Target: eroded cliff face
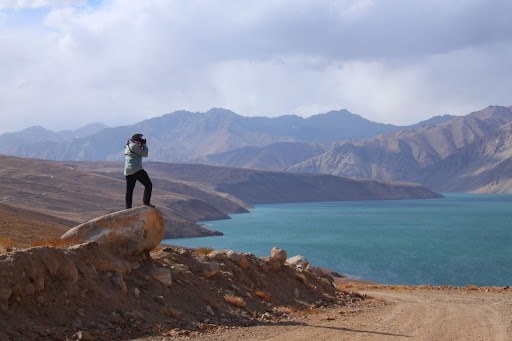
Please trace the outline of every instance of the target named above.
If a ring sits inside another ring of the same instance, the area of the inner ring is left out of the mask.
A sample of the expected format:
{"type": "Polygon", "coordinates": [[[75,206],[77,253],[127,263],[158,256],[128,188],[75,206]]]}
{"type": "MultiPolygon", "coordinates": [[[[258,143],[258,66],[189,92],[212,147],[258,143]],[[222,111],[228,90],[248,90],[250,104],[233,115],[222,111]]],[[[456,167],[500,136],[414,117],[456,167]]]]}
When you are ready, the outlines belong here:
{"type": "MultiPolygon", "coordinates": [[[[65,248],[42,246],[0,254],[0,339],[74,339],[123,340],[145,335],[172,335],[203,331],[223,325],[247,325],[269,320],[286,319],[290,311],[326,306],[341,305],[358,298],[336,291],[330,275],[305,263],[287,263],[284,250],[274,250],[271,256],[262,258],[229,250],[190,249],[158,246],[157,250],[136,236],[140,231],[135,225],[156,210],[149,209],[135,211],[127,210],[117,213],[123,225],[104,224],[108,219],[104,217],[87,223],[102,229],[99,234],[91,233],[89,228],[62,241],[61,247],[67,242],[80,242],[65,248]],[[130,244],[136,252],[126,252],[125,243],[112,242],[113,238],[98,238],[99,235],[108,235],[108,230],[126,229],[120,238],[130,244]]],[[[141,225],[148,233],[161,228],[161,222],[157,219],[141,225]]]]}

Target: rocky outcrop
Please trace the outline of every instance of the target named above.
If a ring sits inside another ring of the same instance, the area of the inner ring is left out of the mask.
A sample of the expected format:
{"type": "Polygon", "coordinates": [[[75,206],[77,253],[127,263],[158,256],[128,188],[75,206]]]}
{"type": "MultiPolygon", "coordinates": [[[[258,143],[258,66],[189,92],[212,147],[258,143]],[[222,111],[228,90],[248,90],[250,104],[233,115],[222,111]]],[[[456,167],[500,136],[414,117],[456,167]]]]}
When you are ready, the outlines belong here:
{"type": "Polygon", "coordinates": [[[96,242],[107,245],[114,251],[121,254],[130,255],[136,255],[146,251],[146,253],[156,248],[162,240],[164,235],[164,220],[159,210],[152,208],[144,206],[120,211],[110,214],[102,216],[77,226],[65,233],[61,238],[67,240],[74,240],[78,243],[91,242],[96,242]]]}
{"type": "Polygon", "coordinates": [[[259,258],[253,255],[239,253],[232,250],[221,250],[205,255],[191,249],[168,247],[151,254],[144,252],[137,255],[123,255],[116,252],[112,245],[99,241],[75,245],[65,249],[44,246],[0,255],[0,340],[76,339],[119,340],[133,339],[158,333],[168,336],[170,331],[178,335],[188,335],[220,325],[244,326],[275,320],[286,320],[287,316],[280,307],[289,307],[287,311],[316,308],[349,302],[354,298],[345,293],[336,291],[329,276],[323,273],[316,273],[311,269],[300,269],[281,262],[280,258],[259,258]],[[275,269],[267,264],[268,259],[280,265],[275,269]]]}
{"type": "Polygon", "coordinates": [[[307,268],[309,264],[309,262],[305,256],[299,255],[297,255],[286,259],[286,263],[293,266],[298,267],[307,268]]]}

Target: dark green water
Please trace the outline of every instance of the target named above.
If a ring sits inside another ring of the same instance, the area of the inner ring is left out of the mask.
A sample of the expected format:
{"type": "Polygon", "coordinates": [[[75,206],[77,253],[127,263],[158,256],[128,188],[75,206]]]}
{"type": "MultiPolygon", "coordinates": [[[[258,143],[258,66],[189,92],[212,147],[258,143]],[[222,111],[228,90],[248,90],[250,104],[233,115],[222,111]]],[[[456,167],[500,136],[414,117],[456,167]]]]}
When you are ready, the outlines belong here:
{"type": "Polygon", "coordinates": [[[208,227],[224,232],[224,236],[216,237],[167,240],[171,243],[192,247],[207,246],[217,249],[232,249],[262,256],[268,255],[273,246],[285,249],[290,257],[297,254],[305,255],[313,265],[328,267],[351,276],[389,284],[480,285],[494,285],[503,286],[512,284],[512,195],[489,195],[445,194],[447,198],[425,200],[300,203],[286,204],[258,205],[248,214],[233,215],[231,220],[204,222],[208,227]]]}

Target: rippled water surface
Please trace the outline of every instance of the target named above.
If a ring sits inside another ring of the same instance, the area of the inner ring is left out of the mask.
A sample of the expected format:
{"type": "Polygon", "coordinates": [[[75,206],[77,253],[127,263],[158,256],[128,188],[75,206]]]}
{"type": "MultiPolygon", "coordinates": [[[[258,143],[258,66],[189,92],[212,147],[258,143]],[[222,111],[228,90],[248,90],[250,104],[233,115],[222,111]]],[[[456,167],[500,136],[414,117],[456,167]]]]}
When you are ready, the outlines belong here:
{"type": "Polygon", "coordinates": [[[225,236],[168,240],[172,244],[195,247],[204,246],[248,252],[261,256],[268,255],[273,246],[285,249],[290,257],[297,254],[305,255],[313,265],[328,267],[351,276],[389,284],[506,285],[512,285],[512,195],[503,195],[445,194],[446,198],[425,200],[336,202],[259,205],[248,214],[236,214],[229,220],[204,222],[209,228],[223,232],[225,236]]]}

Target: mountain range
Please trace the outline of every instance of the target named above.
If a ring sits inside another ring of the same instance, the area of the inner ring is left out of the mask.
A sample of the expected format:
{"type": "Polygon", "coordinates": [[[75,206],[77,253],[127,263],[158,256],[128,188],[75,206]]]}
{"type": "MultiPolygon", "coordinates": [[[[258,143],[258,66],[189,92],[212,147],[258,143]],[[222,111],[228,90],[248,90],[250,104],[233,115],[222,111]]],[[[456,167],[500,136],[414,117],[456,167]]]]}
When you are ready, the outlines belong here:
{"type": "MultiPolygon", "coordinates": [[[[460,174],[467,171],[462,163],[456,163],[452,161],[472,155],[471,162],[481,171],[485,168],[492,168],[509,157],[506,153],[489,155],[485,158],[476,156],[475,148],[494,149],[486,145],[494,141],[491,137],[502,132],[512,121],[512,107],[491,106],[485,109],[433,125],[429,124],[385,134],[364,140],[340,142],[322,154],[286,168],[290,172],[299,172],[320,173],[385,180],[399,180],[417,182],[429,185],[437,190],[444,191],[453,190],[453,183],[460,174]],[[444,175],[439,175],[439,169],[445,169],[444,175]]],[[[465,181],[458,179],[457,191],[480,191],[480,187],[469,184],[475,181],[472,177],[479,177],[482,173],[466,174],[465,181]]],[[[512,148],[510,141],[503,141],[503,149],[512,148]]],[[[477,180],[482,186],[486,186],[485,180],[477,180]]],[[[510,177],[506,174],[502,175],[506,178],[510,177]]]]}
{"type": "MultiPolygon", "coordinates": [[[[52,140],[44,143],[26,138],[27,132],[9,133],[8,138],[11,142],[0,149],[1,153],[18,156],[54,160],[77,160],[117,161],[123,159],[122,148],[127,138],[135,132],[140,132],[147,136],[151,161],[195,163],[223,166],[300,173],[316,173],[382,180],[417,182],[429,186],[437,191],[510,192],[512,188],[502,187],[509,179],[505,166],[509,157],[506,151],[512,146],[506,137],[508,124],[512,123],[512,107],[490,106],[484,109],[462,116],[441,115],[409,126],[398,126],[373,122],[351,113],[345,109],[304,118],[293,115],[274,117],[245,117],[224,109],[214,108],[205,113],[179,111],[139,122],[131,125],[101,129],[91,134],[62,141],[52,140]],[[496,138],[502,143],[501,149],[491,155],[496,138]],[[471,165],[476,171],[469,173],[465,164],[471,165]]],[[[1,134],[0,141],[5,138],[7,134],[1,134]]]]}
{"type": "Polygon", "coordinates": [[[92,123],[78,129],[72,130],[64,130],[55,132],[40,126],[33,126],[17,132],[0,134],[0,153],[5,153],[12,149],[22,145],[26,145],[50,142],[62,142],[77,138],[81,138],[96,133],[108,127],[102,123],[92,123]]]}
{"type": "Polygon", "coordinates": [[[126,140],[135,132],[143,133],[147,137],[151,150],[151,159],[155,161],[172,162],[189,162],[211,155],[233,151],[246,147],[264,147],[276,142],[288,142],[322,144],[353,138],[365,138],[402,129],[403,127],[373,122],[351,113],[347,110],[334,111],[305,118],[294,115],[286,115],[273,118],[265,117],[244,117],[224,109],[214,108],[205,113],[196,113],[180,111],[149,119],[130,125],[102,129],[94,133],[64,141],[51,137],[47,131],[40,127],[32,127],[22,131],[0,135],[0,141],[9,140],[0,152],[9,155],[54,160],[121,160],[124,156],[120,153],[126,140]]]}

